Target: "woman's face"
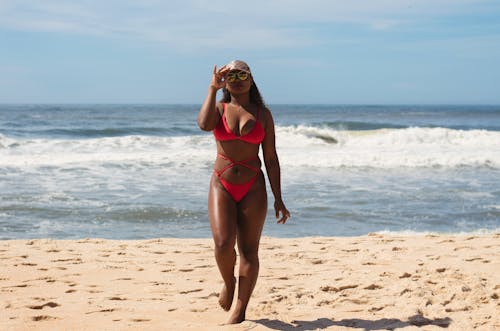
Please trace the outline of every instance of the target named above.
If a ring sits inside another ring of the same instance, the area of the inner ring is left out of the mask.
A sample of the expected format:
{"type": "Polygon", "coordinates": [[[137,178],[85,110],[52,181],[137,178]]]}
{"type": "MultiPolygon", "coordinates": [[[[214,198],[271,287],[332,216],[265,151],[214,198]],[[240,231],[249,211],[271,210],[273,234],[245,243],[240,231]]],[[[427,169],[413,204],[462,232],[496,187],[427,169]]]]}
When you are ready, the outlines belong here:
{"type": "Polygon", "coordinates": [[[236,70],[232,70],[227,74],[226,79],[227,83],[225,88],[232,94],[241,94],[248,93],[251,87],[252,83],[252,79],[250,74],[244,71],[236,70]]]}

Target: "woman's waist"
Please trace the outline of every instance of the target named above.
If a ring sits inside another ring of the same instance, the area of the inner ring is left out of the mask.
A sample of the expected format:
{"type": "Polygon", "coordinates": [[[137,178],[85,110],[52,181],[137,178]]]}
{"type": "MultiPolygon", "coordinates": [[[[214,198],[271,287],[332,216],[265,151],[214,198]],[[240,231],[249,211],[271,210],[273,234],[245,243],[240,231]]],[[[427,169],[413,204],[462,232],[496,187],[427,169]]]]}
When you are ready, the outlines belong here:
{"type": "Polygon", "coordinates": [[[261,162],[258,153],[243,154],[239,153],[231,154],[223,152],[217,152],[217,154],[215,162],[221,161],[226,162],[240,164],[238,163],[247,164],[256,162],[260,164],[261,162]]]}
{"type": "Polygon", "coordinates": [[[232,158],[226,155],[219,153],[215,161],[214,168],[215,173],[220,176],[236,178],[240,177],[245,178],[255,176],[256,173],[260,172],[261,162],[257,154],[250,156],[240,157],[236,158],[232,158]]]}

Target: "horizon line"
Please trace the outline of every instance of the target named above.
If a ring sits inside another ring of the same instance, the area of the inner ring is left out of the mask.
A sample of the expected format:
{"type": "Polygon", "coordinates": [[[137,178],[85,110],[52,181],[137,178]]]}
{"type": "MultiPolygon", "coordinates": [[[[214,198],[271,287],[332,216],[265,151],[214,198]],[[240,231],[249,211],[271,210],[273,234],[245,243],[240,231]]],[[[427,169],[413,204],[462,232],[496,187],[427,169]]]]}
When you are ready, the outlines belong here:
{"type": "MultiPolygon", "coordinates": [[[[462,103],[440,102],[428,103],[424,102],[418,103],[378,103],[380,102],[372,103],[371,102],[365,103],[334,103],[336,102],[328,103],[292,103],[288,102],[286,103],[278,102],[276,103],[265,103],[268,105],[272,105],[281,106],[285,105],[314,106],[493,106],[491,107],[500,106],[500,103],[462,103]]],[[[195,103],[191,102],[170,102],[172,103],[164,102],[4,102],[0,101],[0,105],[4,106],[7,105],[17,106],[28,105],[104,105],[178,105],[200,105],[204,102],[195,103]]]]}

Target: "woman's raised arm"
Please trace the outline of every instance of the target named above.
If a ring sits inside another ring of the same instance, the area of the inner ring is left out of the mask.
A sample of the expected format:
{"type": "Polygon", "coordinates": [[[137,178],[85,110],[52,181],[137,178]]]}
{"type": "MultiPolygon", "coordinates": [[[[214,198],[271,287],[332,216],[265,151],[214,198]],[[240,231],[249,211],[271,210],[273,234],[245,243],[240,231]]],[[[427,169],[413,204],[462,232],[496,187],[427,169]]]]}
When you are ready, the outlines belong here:
{"type": "Polygon", "coordinates": [[[229,70],[227,68],[223,67],[218,70],[215,65],[214,67],[212,78],[208,91],[207,95],[201,107],[199,112],[197,121],[200,128],[205,131],[210,131],[214,129],[218,123],[220,114],[217,108],[216,103],[216,95],[218,90],[226,86],[225,76],[229,70]]]}

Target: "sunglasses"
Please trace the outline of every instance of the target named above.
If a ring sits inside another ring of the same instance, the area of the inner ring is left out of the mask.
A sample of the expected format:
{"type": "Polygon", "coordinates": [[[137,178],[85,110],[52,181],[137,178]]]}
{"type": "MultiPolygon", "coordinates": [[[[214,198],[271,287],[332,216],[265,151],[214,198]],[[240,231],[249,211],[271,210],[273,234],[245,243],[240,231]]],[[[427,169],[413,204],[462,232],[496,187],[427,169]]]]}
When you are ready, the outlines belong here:
{"type": "Polygon", "coordinates": [[[249,73],[242,71],[238,71],[240,72],[229,72],[226,77],[226,78],[228,82],[232,82],[236,81],[236,79],[243,81],[247,80],[249,75],[247,74],[249,73]]]}

